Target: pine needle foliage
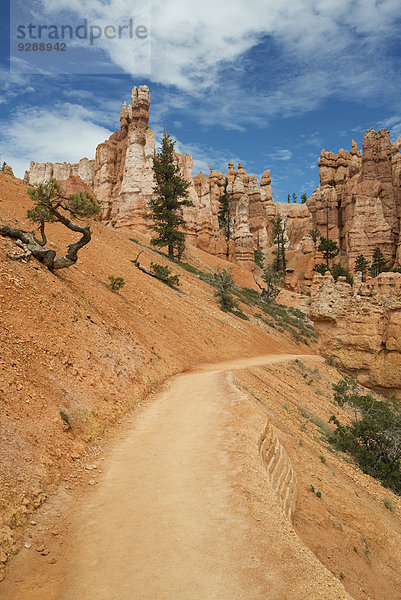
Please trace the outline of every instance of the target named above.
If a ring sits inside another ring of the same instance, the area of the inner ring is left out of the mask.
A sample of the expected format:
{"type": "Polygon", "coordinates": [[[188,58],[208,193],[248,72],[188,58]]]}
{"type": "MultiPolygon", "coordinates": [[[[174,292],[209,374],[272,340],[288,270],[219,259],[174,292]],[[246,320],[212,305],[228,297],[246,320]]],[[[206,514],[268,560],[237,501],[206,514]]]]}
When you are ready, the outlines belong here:
{"type": "Polygon", "coordinates": [[[151,227],[158,235],[150,242],[155,246],[168,248],[168,258],[174,262],[175,257],[180,259],[185,249],[185,237],[181,227],[186,223],[181,212],[182,206],[191,206],[192,202],[188,198],[188,190],[190,183],[182,176],[178,166],[174,148],[175,143],[166,131],[162,138],[160,147],[153,160],[153,167],[155,182],[154,191],[156,196],[149,201],[154,223],[151,227]]]}

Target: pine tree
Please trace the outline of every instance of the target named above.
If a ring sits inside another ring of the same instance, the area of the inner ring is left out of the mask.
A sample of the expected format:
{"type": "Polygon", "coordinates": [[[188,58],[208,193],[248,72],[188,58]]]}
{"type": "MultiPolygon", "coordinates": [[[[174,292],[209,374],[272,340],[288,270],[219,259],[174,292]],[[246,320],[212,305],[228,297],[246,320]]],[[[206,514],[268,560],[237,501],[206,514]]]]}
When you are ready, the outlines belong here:
{"type": "Polygon", "coordinates": [[[227,191],[228,181],[226,177],[223,192],[219,199],[218,221],[221,228],[224,229],[225,233],[226,240],[229,241],[230,237],[230,204],[231,198],[227,191]]]}
{"type": "Polygon", "coordinates": [[[293,203],[296,203],[297,199],[297,196],[294,192],[292,195],[292,199],[293,203]]]}
{"type": "Polygon", "coordinates": [[[255,265],[261,268],[262,269],[264,269],[264,256],[262,250],[261,251],[258,247],[257,249],[254,249],[254,259],[255,265]]]}
{"type": "Polygon", "coordinates": [[[290,203],[291,201],[291,196],[289,193],[287,197],[287,202],[290,203]]]}
{"type": "Polygon", "coordinates": [[[364,282],[366,278],[366,274],[369,267],[369,262],[362,253],[358,255],[355,262],[355,266],[354,268],[355,272],[361,272],[362,274],[362,279],[364,282]]]}
{"type": "Polygon", "coordinates": [[[304,204],[305,204],[308,198],[307,197],[306,193],[303,193],[301,196],[301,203],[304,204]]]}
{"type": "Polygon", "coordinates": [[[285,277],[286,269],[285,240],[285,224],[281,216],[278,216],[274,223],[274,241],[277,246],[276,260],[274,265],[275,271],[281,271],[285,277]]]}
{"type": "Polygon", "coordinates": [[[376,247],[373,254],[372,263],[370,269],[370,276],[375,277],[385,270],[386,261],[380,247],[376,247]]]}
{"type": "Polygon", "coordinates": [[[232,311],[238,307],[238,304],[233,295],[236,291],[237,287],[234,281],[231,270],[222,269],[218,268],[217,272],[212,275],[212,284],[216,289],[214,296],[218,299],[221,311],[227,312],[232,311]]]}
{"type": "Polygon", "coordinates": [[[314,229],[309,232],[309,235],[313,241],[314,242],[315,250],[316,252],[317,241],[319,237],[319,232],[317,228],[315,227],[314,229]]]}
{"type": "Polygon", "coordinates": [[[179,229],[186,223],[179,212],[182,206],[191,206],[192,202],[188,198],[189,182],[181,175],[180,170],[176,163],[174,148],[175,143],[166,131],[162,138],[160,147],[153,160],[153,170],[156,183],[154,187],[155,197],[149,201],[154,223],[151,227],[157,234],[156,238],[152,239],[152,245],[160,247],[168,247],[168,259],[174,260],[174,252],[180,259],[185,248],[185,234],[179,229]]]}
{"type": "Polygon", "coordinates": [[[339,252],[338,248],[337,243],[323,236],[320,236],[320,242],[318,247],[318,251],[322,253],[326,263],[327,270],[329,270],[329,261],[335,257],[339,252]]]}

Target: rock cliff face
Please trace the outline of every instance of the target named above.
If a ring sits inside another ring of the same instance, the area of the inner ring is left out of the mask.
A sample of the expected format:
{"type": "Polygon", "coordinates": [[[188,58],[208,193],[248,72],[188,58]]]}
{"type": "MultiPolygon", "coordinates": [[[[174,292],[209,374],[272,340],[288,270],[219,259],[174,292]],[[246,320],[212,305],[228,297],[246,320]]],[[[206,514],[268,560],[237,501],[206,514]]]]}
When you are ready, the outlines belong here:
{"type": "Polygon", "coordinates": [[[323,276],[315,273],[311,289],[311,303],[308,316],[314,321],[318,334],[321,353],[327,357],[334,357],[338,367],[354,373],[358,372],[360,381],[366,385],[401,397],[401,339],[399,334],[401,325],[401,273],[383,273],[374,279],[368,279],[366,283],[362,283],[360,273],[355,274],[353,288],[340,277],[336,284],[330,273],[323,276]]]}
{"type": "Polygon", "coordinates": [[[357,256],[362,253],[367,259],[371,260],[374,248],[380,247],[390,266],[401,257],[400,241],[401,193],[401,138],[391,145],[390,132],[384,129],[377,132],[372,128],[366,132],[363,141],[363,150],[358,150],[354,140],[349,153],[342,149],[336,154],[322,150],[319,163],[320,171],[320,186],[306,203],[320,232],[325,237],[328,223],[329,237],[338,242],[343,263],[352,270],[357,256]]]}
{"type": "MultiPolygon", "coordinates": [[[[281,214],[287,224],[287,246],[297,250],[302,250],[302,239],[313,225],[307,207],[294,204],[278,206],[273,201],[270,170],[264,171],[259,185],[256,175],[249,176],[240,162],[236,171],[233,162],[228,163],[227,174],[211,169],[208,177],[201,173],[193,177],[193,156],[176,154],[177,163],[182,173],[190,183],[189,196],[193,206],[183,208],[187,242],[204,250],[250,269],[254,269],[254,249],[266,250],[274,244],[273,225],[277,214],[281,214]],[[220,229],[218,219],[219,199],[223,192],[227,179],[227,192],[232,200],[228,230],[220,229]]],[[[70,180],[70,185],[76,189],[78,184],[76,178],[80,178],[86,186],[90,186],[103,207],[102,220],[115,228],[127,227],[146,232],[152,222],[148,203],[154,192],[152,161],[155,150],[155,134],[148,128],[150,101],[149,89],[145,86],[133,88],[131,104],[123,104],[120,116],[120,130],[112,134],[110,138],[97,147],[95,160],[82,159],[78,164],[31,162],[30,170],[26,172],[25,181],[31,184],[42,183],[52,177],[60,181],[70,180]]]]}
{"type": "Polygon", "coordinates": [[[43,183],[51,178],[55,178],[59,181],[65,180],[71,177],[80,177],[83,182],[92,188],[94,185],[94,167],[95,161],[85,157],[75,164],[65,163],[39,163],[31,160],[29,171],[25,172],[24,182],[33,185],[43,183]]]}

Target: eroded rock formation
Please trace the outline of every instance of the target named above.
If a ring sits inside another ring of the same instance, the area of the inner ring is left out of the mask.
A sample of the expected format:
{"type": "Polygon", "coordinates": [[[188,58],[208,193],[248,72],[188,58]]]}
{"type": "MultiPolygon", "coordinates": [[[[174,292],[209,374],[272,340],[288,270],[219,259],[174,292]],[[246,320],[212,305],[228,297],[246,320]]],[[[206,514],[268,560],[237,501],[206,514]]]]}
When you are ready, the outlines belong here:
{"type": "Polygon", "coordinates": [[[65,180],[72,176],[75,177],[80,177],[83,182],[92,188],[94,185],[94,167],[95,161],[84,157],[77,164],[65,163],[39,163],[31,160],[29,171],[25,172],[24,182],[33,185],[43,183],[51,178],[55,178],[59,181],[65,180]]]}
{"type": "Polygon", "coordinates": [[[339,368],[358,375],[361,382],[366,385],[390,393],[394,393],[401,398],[401,338],[399,334],[401,325],[401,273],[383,273],[374,279],[368,278],[367,283],[362,283],[361,274],[355,273],[353,288],[341,276],[336,284],[333,278],[328,272],[325,276],[315,273],[311,289],[311,302],[308,316],[313,320],[318,333],[321,353],[326,357],[334,357],[339,368]]]}
{"type": "MultiPolygon", "coordinates": [[[[236,171],[233,162],[228,163],[227,174],[211,169],[208,177],[201,173],[194,177],[192,156],[176,154],[177,162],[183,175],[190,182],[189,193],[192,206],[183,208],[183,215],[186,222],[185,231],[187,242],[204,250],[250,269],[254,269],[254,250],[258,248],[264,251],[274,244],[273,224],[277,214],[281,214],[287,224],[287,246],[298,250],[302,248],[302,239],[311,228],[310,216],[307,207],[294,204],[279,207],[273,200],[270,170],[264,171],[259,186],[256,175],[249,176],[241,162],[236,171]],[[228,228],[219,227],[218,215],[219,199],[224,191],[227,180],[227,192],[231,199],[230,216],[228,228]]],[[[149,128],[150,93],[146,85],[133,88],[131,104],[122,106],[120,117],[120,130],[112,134],[110,138],[97,147],[95,160],[82,159],[78,164],[60,163],[32,163],[25,177],[26,182],[32,184],[42,183],[52,177],[60,181],[70,180],[70,187],[77,187],[77,179],[73,185],[74,178],[80,178],[86,186],[91,187],[102,206],[102,221],[116,228],[127,227],[144,232],[149,230],[151,219],[149,201],[154,193],[153,164],[152,160],[155,152],[155,134],[149,128]]]]}
{"type": "Polygon", "coordinates": [[[349,153],[342,149],[336,154],[322,150],[319,163],[320,173],[320,186],[306,203],[320,232],[325,237],[328,229],[330,238],[338,242],[342,262],[352,270],[356,257],[361,254],[371,261],[374,248],[379,246],[388,262],[388,266],[392,266],[396,260],[400,260],[401,170],[400,138],[391,146],[390,132],[384,129],[377,132],[372,128],[366,132],[363,141],[363,150],[358,150],[354,140],[349,153]]]}
{"type": "Polygon", "coordinates": [[[13,177],[14,177],[14,175],[13,170],[11,166],[5,163],[4,164],[2,168],[2,172],[6,175],[13,177]]]}

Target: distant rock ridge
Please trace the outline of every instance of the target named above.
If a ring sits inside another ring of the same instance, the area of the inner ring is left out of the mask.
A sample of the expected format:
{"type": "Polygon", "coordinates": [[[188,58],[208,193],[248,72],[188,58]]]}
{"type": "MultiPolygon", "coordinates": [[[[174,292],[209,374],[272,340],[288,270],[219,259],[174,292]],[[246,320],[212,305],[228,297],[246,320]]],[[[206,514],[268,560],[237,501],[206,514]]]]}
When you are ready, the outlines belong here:
{"type": "MultiPolygon", "coordinates": [[[[189,197],[194,206],[183,208],[187,242],[205,251],[229,260],[252,270],[254,266],[254,249],[266,250],[274,245],[273,223],[279,211],[291,226],[288,229],[288,244],[300,249],[300,239],[313,226],[307,208],[292,204],[285,209],[279,209],[273,201],[270,170],[264,171],[259,185],[256,175],[249,176],[240,162],[236,171],[233,163],[229,161],[226,175],[211,168],[208,176],[201,173],[193,177],[193,162],[191,154],[181,155],[176,153],[177,162],[182,173],[190,183],[189,197]],[[223,192],[226,178],[228,192],[232,197],[229,241],[219,226],[218,217],[219,199],[223,192]],[[302,222],[302,235],[296,225],[302,222]]],[[[30,184],[40,184],[52,177],[60,181],[74,178],[74,188],[78,187],[76,177],[80,178],[86,186],[90,186],[103,207],[102,220],[107,224],[116,228],[128,227],[144,232],[148,230],[151,223],[151,215],[148,204],[154,193],[154,184],[152,162],[155,150],[155,133],[148,128],[150,101],[150,94],[147,86],[133,87],[131,104],[123,103],[120,115],[120,129],[97,147],[95,160],[82,159],[76,164],[31,162],[30,168],[25,175],[25,181],[30,184]]]]}
{"type": "Polygon", "coordinates": [[[25,172],[24,181],[29,184],[36,185],[43,183],[53,177],[59,181],[67,180],[70,177],[80,177],[83,182],[92,188],[94,187],[94,169],[95,161],[85,157],[80,160],[79,163],[73,164],[65,162],[61,163],[42,163],[31,161],[29,171],[25,172]]]}

